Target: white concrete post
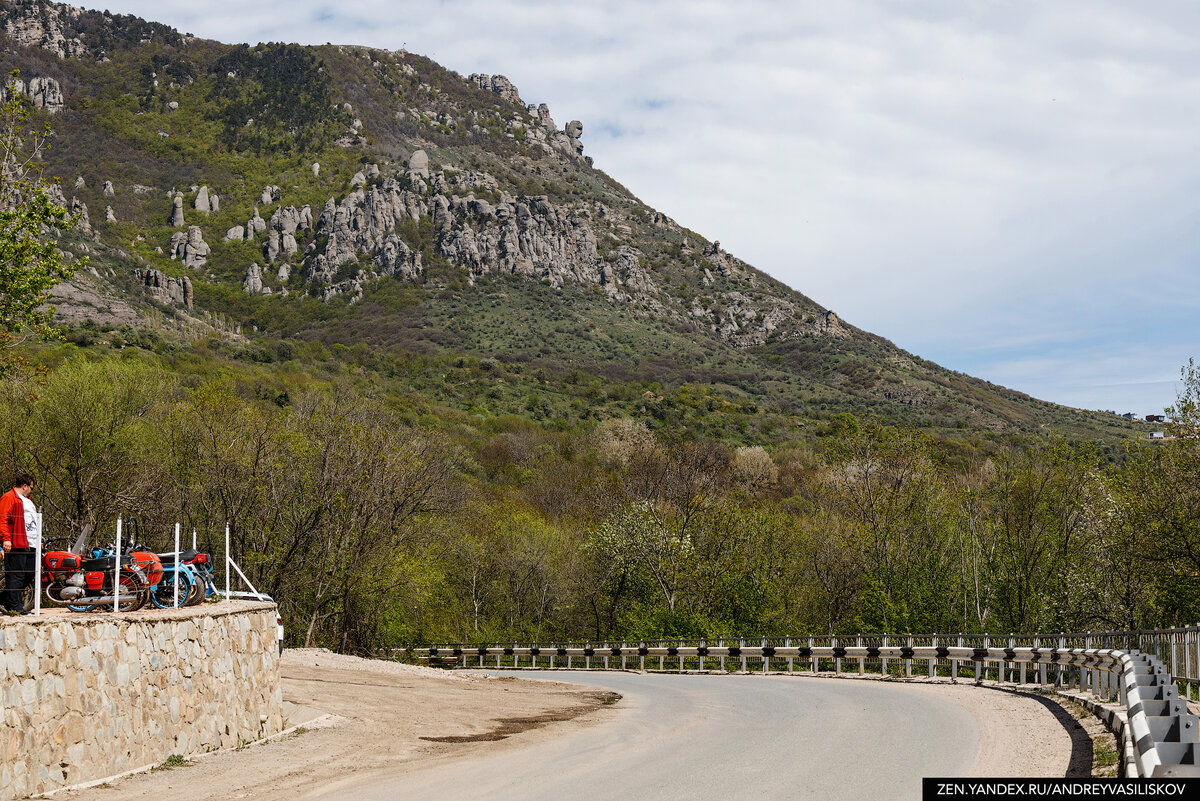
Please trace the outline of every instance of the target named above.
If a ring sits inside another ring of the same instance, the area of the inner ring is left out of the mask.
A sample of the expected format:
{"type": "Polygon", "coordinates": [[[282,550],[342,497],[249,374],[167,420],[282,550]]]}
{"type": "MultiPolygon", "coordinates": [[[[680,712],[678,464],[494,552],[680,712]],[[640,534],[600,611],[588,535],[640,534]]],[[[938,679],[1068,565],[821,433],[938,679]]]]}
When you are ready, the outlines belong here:
{"type": "Polygon", "coordinates": [[[225,526],[225,596],[224,600],[228,601],[230,598],[230,576],[231,568],[230,564],[231,560],[230,547],[230,529],[228,521],[225,526]]]}
{"type": "Polygon", "coordinates": [[[116,549],[114,573],[114,593],[113,610],[115,614],[119,609],[120,584],[119,579],[120,575],[121,557],[122,519],[119,515],[117,522],[116,533],[116,549]]]}
{"type": "Polygon", "coordinates": [[[179,587],[179,571],[181,566],[180,539],[180,533],[181,525],[177,522],[174,529],[174,554],[175,561],[173,573],[173,607],[179,608],[179,597],[178,593],[179,587]]]}

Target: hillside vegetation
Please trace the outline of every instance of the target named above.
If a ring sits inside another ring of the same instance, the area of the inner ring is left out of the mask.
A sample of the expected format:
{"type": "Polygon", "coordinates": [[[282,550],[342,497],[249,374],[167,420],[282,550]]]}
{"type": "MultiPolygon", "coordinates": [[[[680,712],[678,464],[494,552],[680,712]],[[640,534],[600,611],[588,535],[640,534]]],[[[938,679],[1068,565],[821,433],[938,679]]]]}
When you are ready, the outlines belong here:
{"type": "Polygon", "coordinates": [[[8,462],[35,470],[49,531],[111,530],[119,513],[136,518],[139,537],[160,548],[177,519],[209,545],[230,521],[236,557],[257,584],[280,600],[291,642],[361,651],[405,641],[577,638],[867,631],[1003,631],[1145,625],[1195,618],[1192,503],[1197,469],[1186,403],[1175,414],[1178,439],[1150,448],[1117,416],[1065,408],[930,363],[851,323],[642,203],[583,154],[581,123],[558,124],[501,76],[459,76],[416,54],[351,47],[217,44],[134,18],[28,0],[0,3],[5,68],[21,70],[20,91],[56,134],[45,164],[81,221],[59,241],[69,260],[89,259],[56,298],[64,341],[29,345],[23,352],[36,369],[7,374],[0,437],[8,462]]]}

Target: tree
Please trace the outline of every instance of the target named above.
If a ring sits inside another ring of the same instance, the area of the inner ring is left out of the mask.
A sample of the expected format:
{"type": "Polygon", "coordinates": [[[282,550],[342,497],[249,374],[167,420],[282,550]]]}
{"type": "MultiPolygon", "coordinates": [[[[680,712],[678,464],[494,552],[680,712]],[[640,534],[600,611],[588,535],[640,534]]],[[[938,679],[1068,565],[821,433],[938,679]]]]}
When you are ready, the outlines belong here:
{"type": "Polygon", "coordinates": [[[7,86],[0,112],[0,347],[8,348],[14,343],[14,334],[31,327],[41,336],[52,335],[53,306],[47,305],[50,289],[73,274],[76,266],[65,264],[55,234],[75,224],[77,220],[56,199],[62,192],[43,179],[41,158],[48,147],[50,132],[48,124],[37,130],[30,124],[27,104],[18,91],[15,71],[7,86]]]}

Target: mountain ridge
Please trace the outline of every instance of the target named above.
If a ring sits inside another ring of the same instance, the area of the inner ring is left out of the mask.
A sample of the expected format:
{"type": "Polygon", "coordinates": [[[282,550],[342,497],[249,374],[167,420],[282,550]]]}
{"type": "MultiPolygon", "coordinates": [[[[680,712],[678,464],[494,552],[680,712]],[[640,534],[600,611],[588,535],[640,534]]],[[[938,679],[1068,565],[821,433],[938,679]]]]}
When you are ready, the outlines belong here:
{"type": "Polygon", "coordinates": [[[67,250],[91,257],[93,267],[58,296],[64,318],[120,323],[146,319],[146,308],[176,327],[205,324],[226,335],[291,337],[532,362],[561,373],[579,369],[624,380],[696,381],[797,417],[821,420],[844,411],[943,430],[1038,432],[1047,428],[1111,442],[1128,437],[1133,429],[1111,416],[1064,408],[932,364],[857,326],[641,202],[583,154],[583,125],[574,119],[559,129],[545,104],[527,104],[504,75],[459,75],[413,53],[352,46],[227,45],[186,35],[158,23],[33,0],[0,3],[7,69],[20,68],[26,92],[59,134],[47,168],[65,187],[62,200],[88,213],[67,250]]]}

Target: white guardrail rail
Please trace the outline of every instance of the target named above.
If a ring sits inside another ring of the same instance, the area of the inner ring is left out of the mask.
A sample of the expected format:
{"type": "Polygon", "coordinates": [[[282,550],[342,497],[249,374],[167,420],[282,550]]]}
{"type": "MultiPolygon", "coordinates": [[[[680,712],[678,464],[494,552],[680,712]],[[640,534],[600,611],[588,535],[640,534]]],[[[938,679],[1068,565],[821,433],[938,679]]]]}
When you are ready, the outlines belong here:
{"type": "Polygon", "coordinates": [[[1128,777],[1200,777],[1200,719],[1188,712],[1188,699],[1194,691],[1200,701],[1200,626],[1162,630],[1049,635],[924,635],[869,635],[735,639],[550,644],[444,645],[390,649],[389,656],[414,658],[447,666],[505,669],[601,669],[684,672],[734,671],[765,674],[802,672],[915,677],[986,680],[994,673],[996,682],[1089,694],[1099,701],[1120,703],[1118,719],[1110,722],[1124,742],[1124,774],[1128,777]]]}

